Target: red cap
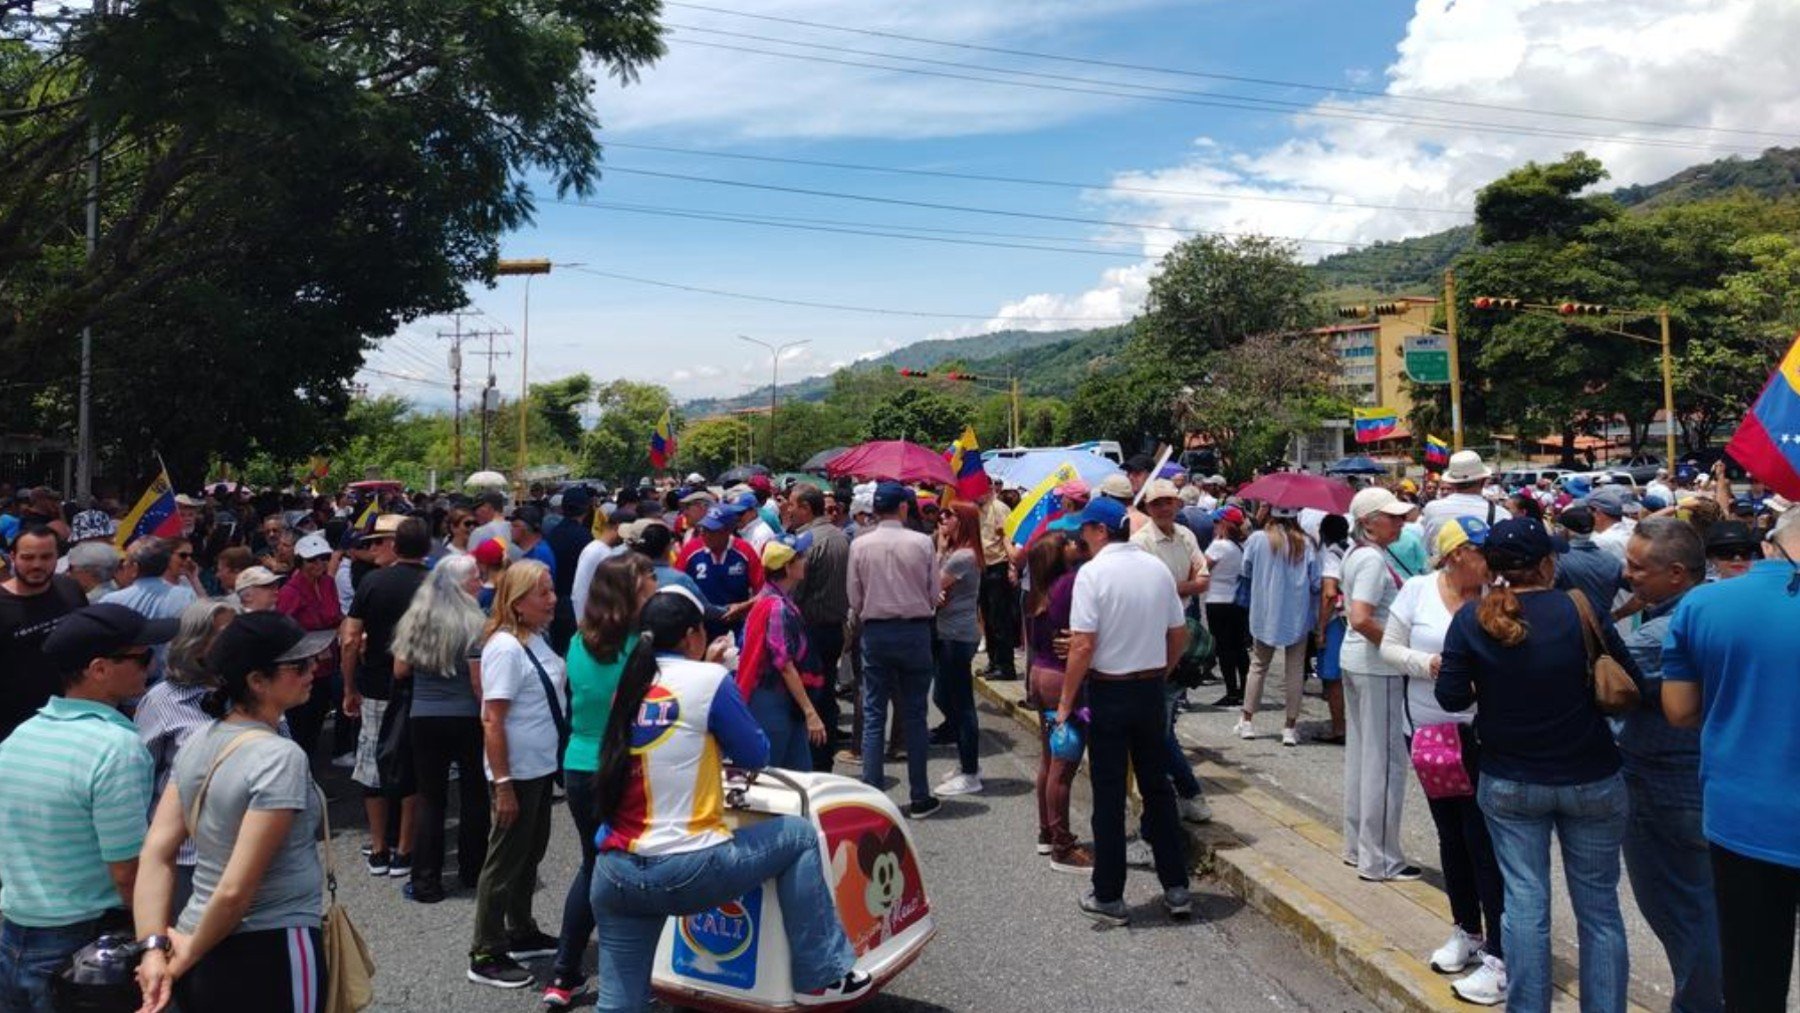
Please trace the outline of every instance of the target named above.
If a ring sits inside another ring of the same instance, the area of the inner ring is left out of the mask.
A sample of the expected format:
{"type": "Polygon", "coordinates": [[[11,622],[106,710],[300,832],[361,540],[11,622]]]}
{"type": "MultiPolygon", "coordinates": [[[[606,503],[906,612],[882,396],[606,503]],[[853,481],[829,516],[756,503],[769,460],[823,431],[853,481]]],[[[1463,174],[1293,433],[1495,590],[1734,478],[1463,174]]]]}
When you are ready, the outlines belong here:
{"type": "Polygon", "coordinates": [[[767,494],[772,493],[773,487],[769,477],[761,474],[754,474],[748,478],[746,484],[755,491],[767,494]]]}
{"type": "Polygon", "coordinates": [[[498,567],[506,561],[506,547],[502,539],[495,537],[482,542],[473,550],[472,555],[479,564],[489,567],[498,567]]]}

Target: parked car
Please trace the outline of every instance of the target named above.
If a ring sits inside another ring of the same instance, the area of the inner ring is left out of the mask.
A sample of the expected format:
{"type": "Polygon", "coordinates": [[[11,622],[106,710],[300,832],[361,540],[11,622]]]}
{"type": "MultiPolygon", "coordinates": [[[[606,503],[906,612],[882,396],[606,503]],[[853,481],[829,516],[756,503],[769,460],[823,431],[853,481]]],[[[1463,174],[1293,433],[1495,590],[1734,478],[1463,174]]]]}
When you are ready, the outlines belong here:
{"type": "Polygon", "coordinates": [[[1652,454],[1634,455],[1622,462],[1609,462],[1604,470],[1613,471],[1623,470],[1629,473],[1636,484],[1643,485],[1655,478],[1657,472],[1666,466],[1663,456],[1652,454]]]}
{"type": "Polygon", "coordinates": [[[1548,478],[1554,482],[1563,476],[1571,473],[1568,469],[1549,467],[1533,468],[1509,469],[1501,473],[1497,480],[1504,489],[1512,491],[1528,487],[1535,487],[1539,479],[1548,478]]]}

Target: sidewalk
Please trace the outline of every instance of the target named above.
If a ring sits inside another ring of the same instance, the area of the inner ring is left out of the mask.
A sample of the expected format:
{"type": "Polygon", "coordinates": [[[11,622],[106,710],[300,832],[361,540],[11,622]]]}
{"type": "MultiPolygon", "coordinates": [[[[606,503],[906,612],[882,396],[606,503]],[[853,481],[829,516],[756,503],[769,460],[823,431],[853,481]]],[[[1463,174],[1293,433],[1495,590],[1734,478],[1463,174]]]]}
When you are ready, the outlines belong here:
{"type": "MultiPolygon", "coordinates": [[[[1363,882],[1341,863],[1342,837],[1336,825],[1328,825],[1318,803],[1295,798],[1258,773],[1213,748],[1202,748],[1194,722],[1178,722],[1178,733],[1188,751],[1215,815],[1210,825],[1187,828],[1199,868],[1256,909],[1295,934],[1304,945],[1381,1008],[1396,1011],[1470,1010],[1449,991],[1450,977],[1431,972],[1424,957],[1444,941],[1452,920],[1443,890],[1429,882],[1373,884],[1363,882]]],[[[1023,682],[977,679],[977,691],[1035,733],[1039,718],[1023,702],[1023,682]]],[[[1556,1010],[1577,1011],[1575,953],[1559,939],[1555,949],[1556,1010]]],[[[1632,948],[1634,978],[1631,1011],[1638,1013],[1667,1006],[1636,973],[1648,955],[1634,939],[1632,948]]],[[[1279,728],[1279,712],[1260,721],[1265,736],[1279,728]]],[[[1413,861],[1435,869],[1435,851],[1423,855],[1414,850],[1413,861]]],[[[1251,742],[1230,739],[1229,746],[1268,747],[1270,738],[1251,742]]],[[[1219,692],[1214,685],[1189,694],[1197,699],[1219,692]]],[[[1666,976],[1660,950],[1651,938],[1655,962],[1666,976]]],[[[1574,929],[1566,911],[1560,915],[1558,928],[1574,929]]],[[[1225,739],[1210,733],[1207,740],[1215,744],[1225,739]]],[[[1622,906],[1633,907],[1628,896],[1621,896],[1622,906]]]]}

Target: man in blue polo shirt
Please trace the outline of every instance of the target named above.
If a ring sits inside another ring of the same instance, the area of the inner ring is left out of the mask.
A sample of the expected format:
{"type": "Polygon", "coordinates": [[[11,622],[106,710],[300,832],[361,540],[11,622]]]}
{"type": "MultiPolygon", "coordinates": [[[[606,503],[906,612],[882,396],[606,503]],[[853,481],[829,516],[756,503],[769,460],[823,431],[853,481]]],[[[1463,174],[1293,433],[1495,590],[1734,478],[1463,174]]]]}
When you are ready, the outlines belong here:
{"type": "Polygon", "coordinates": [[[742,513],[732,505],[712,507],[699,523],[699,535],[685,547],[676,565],[700,587],[706,601],[726,609],[723,617],[706,621],[708,635],[716,637],[736,626],[748,609],[751,598],[762,586],[762,568],[756,553],[748,543],[733,534],[742,513]]]}
{"type": "Polygon", "coordinates": [[[0,1003],[8,1010],[50,1010],[49,980],[64,959],[97,937],[103,927],[130,924],[128,915],[152,792],[153,764],[132,723],[117,710],[121,703],[144,694],[153,645],[165,643],[176,633],[176,620],[151,620],[122,605],[102,603],[71,612],[44,641],[44,653],[62,675],[61,695],[53,698],[0,745],[0,811],[0,1003]]]}
{"type": "Polygon", "coordinates": [[[1793,790],[1793,776],[1800,767],[1800,683],[1795,670],[1800,646],[1800,507],[1782,513],[1763,546],[1765,557],[1739,578],[1694,588],[1673,612],[1664,644],[1662,702],[1665,716],[1676,727],[1701,727],[1701,782],[1704,809],[1703,829],[1710,846],[1720,929],[1725,1007],[1732,1010],[1785,1010],[1793,960],[1796,914],[1800,907],[1800,795],[1793,790]]]}

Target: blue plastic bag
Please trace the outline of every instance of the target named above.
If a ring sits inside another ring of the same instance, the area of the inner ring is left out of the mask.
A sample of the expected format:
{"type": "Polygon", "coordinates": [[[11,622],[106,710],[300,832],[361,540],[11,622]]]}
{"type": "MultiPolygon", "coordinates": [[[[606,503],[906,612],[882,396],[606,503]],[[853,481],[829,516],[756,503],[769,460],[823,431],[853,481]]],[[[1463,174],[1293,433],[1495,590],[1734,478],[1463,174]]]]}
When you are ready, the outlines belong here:
{"type": "Polygon", "coordinates": [[[1044,720],[1052,726],[1049,735],[1049,747],[1053,758],[1060,761],[1076,763],[1081,760],[1085,744],[1083,732],[1076,726],[1075,719],[1059,724],[1055,722],[1055,712],[1049,711],[1044,714],[1044,720]]]}

